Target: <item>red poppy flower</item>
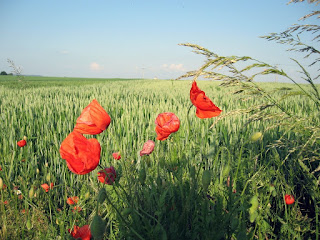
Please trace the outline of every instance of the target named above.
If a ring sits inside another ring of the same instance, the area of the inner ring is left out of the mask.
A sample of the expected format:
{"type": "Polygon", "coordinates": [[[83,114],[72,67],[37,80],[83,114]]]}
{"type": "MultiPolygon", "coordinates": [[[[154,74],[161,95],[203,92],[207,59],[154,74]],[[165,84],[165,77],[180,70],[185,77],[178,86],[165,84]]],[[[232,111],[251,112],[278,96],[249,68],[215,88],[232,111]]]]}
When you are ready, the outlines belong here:
{"type": "Polygon", "coordinates": [[[49,185],[45,183],[46,184],[42,184],[41,187],[47,192],[51,189],[53,188],[54,184],[55,183],[51,183],[49,187],[49,185]]]}
{"type": "Polygon", "coordinates": [[[168,138],[170,134],[179,130],[180,124],[179,118],[173,113],[169,112],[165,112],[158,115],[155,121],[156,126],[155,130],[157,134],[157,140],[164,140],[168,138]]]}
{"type": "Polygon", "coordinates": [[[285,203],[288,205],[293,204],[295,200],[293,196],[288,194],[286,194],[285,197],[285,203]]]}
{"type": "Polygon", "coordinates": [[[83,135],[77,132],[73,131],[67,137],[62,143],[60,147],[60,153],[62,158],[66,160],[69,170],[76,174],[83,175],[88,173],[94,170],[98,166],[100,159],[100,154],[101,148],[98,140],[94,138],[90,139],[85,138],[83,135]]]}
{"type": "Polygon", "coordinates": [[[196,108],[196,116],[200,118],[210,118],[218,116],[222,111],[206,96],[204,91],[200,90],[197,85],[196,81],[193,81],[192,86],[190,92],[190,99],[192,103],[196,108]]]}
{"type": "Polygon", "coordinates": [[[150,140],[149,140],[145,142],[143,146],[143,148],[140,152],[140,156],[147,155],[151,154],[153,152],[155,145],[154,141],[150,140]]]}
{"type": "Polygon", "coordinates": [[[70,197],[67,199],[67,203],[70,205],[76,204],[78,202],[79,198],[80,197],[75,196],[74,197],[70,197]]]}
{"type": "Polygon", "coordinates": [[[111,118],[98,102],[98,101],[94,99],[88,106],[84,108],[81,114],[77,120],[76,123],[74,130],[83,134],[92,134],[92,135],[101,133],[102,132],[108,127],[111,121],[111,118]]]}
{"type": "Polygon", "coordinates": [[[27,144],[26,140],[23,139],[23,140],[18,141],[17,144],[19,147],[23,147],[27,144]]]}
{"type": "Polygon", "coordinates": [[[109,184],[107,185],[112,185],[112,184],[115,180],[116,176],[116,172],[113,166],[109,167],[111,168],[105,168],[105,169],[98,172],[98,180],[102,183],[109,184]]]}
{"type": "Polygon", "coordinates": [[[75,211],[79,212],[82,211],[82,208],[78,206],[74,206],[73,210],[71,211],[73,212],[77,212],[75,211]]]}
{"type": "Polygon", "coordinates": [[[120,152],[116,152],[112,154],[112,155],[115,160],[120,160],[121,158],[120,152]]]}
{"type": "Polygon", "coordinates": [[[72,231],[68,230],[72,237],[76,239],[86,240],[90,240],[92,236],[91,233],[89,225],[85,225],[81,227],[78,226],[74,226],[74,229],[72,231]]]}

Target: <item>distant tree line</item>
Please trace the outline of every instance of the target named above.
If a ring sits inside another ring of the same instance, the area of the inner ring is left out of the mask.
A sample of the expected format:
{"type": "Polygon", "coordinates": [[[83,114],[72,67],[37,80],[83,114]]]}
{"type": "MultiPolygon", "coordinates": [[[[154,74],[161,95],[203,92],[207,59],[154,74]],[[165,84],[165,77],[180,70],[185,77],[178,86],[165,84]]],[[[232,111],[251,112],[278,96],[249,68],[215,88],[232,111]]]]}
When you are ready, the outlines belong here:
{"type": "Polygon", "coordinates": [[[1,71],[0,75],[13,75],[13,73],[6,74],[8,73],[4,71],[1,71]]]}

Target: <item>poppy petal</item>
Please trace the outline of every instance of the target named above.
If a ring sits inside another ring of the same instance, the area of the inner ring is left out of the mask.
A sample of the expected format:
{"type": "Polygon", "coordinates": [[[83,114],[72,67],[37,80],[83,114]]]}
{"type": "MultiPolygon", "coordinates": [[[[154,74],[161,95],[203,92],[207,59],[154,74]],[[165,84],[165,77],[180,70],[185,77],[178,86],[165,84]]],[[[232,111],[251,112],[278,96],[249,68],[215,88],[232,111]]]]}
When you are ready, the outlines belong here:
{"type": "Polygon", "coordinates": [[[76,125],[74,129],[76,131],[83,134],[91,134],[93,135],[98,134],[105,130],[109,125],[111,121],[111,118],[98,102],[95,98],[88,106],[84,108],[82,112],[78,118],[76,122],[76,125]]]}
{"type": "Polygon", "coordinates": [[[83,175],[88,173],[95,169],[98,165],[100,160],[100,156],[101,148],[99,143],[97,139],[93,138],[88,140],[81,134],[78,132],[74,131],[67,136],[67,137],[62,143],[60,147],[60,153],[62,158],[66,160],[69,170],[77,174],[83,175]]]}
{"type": "Polygon", "coordinates": [[[217,107],[205,94],[205,92],[199,89],[197,85],[196,81],[193,81],[192,86],[190,92],[190,99],[192,103],[196,108],[196,116],[200,118],[210,118],[218,116],[223,111],[217,107]]]}

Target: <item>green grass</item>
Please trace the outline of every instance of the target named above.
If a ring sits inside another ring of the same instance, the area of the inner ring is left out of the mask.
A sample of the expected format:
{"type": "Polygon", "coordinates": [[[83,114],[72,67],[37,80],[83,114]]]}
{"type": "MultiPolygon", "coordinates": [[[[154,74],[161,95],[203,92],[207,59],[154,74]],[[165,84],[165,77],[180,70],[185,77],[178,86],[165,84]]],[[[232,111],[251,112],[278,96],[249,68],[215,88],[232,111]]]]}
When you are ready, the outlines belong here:
{"type": "MultiPolygon", "coordinates": [[[[191,104],[189,97],[191,81],[120,79],[82,79],[70,78],[26,77],[20,82],[13,76],[0,76],[0,112],[1,116],[0,137],[0,176],[8,188],[1,190],[0,221],[0,239],[66,239],[71,238],[67,230],[90,223],[96,212],[98,190],[105,187],[109,196],[99,208],[98,214],[104,218],[106,226],[105,238],[112,239],[292,239],[315,239],[318,234],[318,220],[316,216],[318,192],[312,188],[313,179],[303,172],[297,160],[300,156],[295,152],[287,157],[291,150],[307,139],[310,132],[298,132],[278,123],[275,119],[262,119],[248,123],[251,114],[237,114],[237,109],[248,109],[254,105],[264,103],[262,98],[233,94],[234,89],[219,86],[219,82],[199,81],[198,85],[214,103],[223,110],[222,118],[211,128],[216,119],[197,119],[193,106],[188,116],[188,110],[191,104]],[[95,97],[111,117],[111,124],[107,130],[96,136],[102,147],[100,164],[104,167],[114,166],[117,172],[117,180],[114,186],[102,186],[97,180],[97,169],[87,175],[81,176],[71,173],[59,153],[60,144],[72,130],[80,113],[95,97]],[[181,125],[179,130],[164,141],[156,140],[154,120],[160,112],[173,112],[180,118],[181,125]],[[139,152],[148,138],[156,142],[155,151],[148,157],[140,157],[139,152]],[[66,202],[69,196],[79,196],[81,212],[73,212],[66,202]],[[206,192],[202,184],[202,174],[205,169],[211,172],[211,182],[206,192]],[[284,205],[284,194],[293,194],[296,198],[294,205],[284,205]],[[39,185],[54,181],[55,187],[46,194],[39,185]],[[263,138],[255,142],[250,141],[250,136],[256,132],[263,132],[263,138]],[[16,143],[24,137],[28,136],[28,144],[23,148],[19,148],[16,143]],[[112,152],[121,151],[121,160],[117,161],[112,158],[112,152]],[[251,201],[254,196],[258,199],[258,208],[253,208],[251,201]],[[37,197],[30,198],[29,191],[33,187],[37,197]],[[22,192],[23,198],[19,199],[14,186],[22,192]],[[276,146],[278,139],[282,139],[283,145],[276,146]],[[141,175],[142,170],[146,172],[145,180],[141,175]],[[89,192],[89,198],[84,197],[89,192]],[[8,204],[2,204],[7,199],[8,204]]],[[[319,124],[319,114],[311,100],[302,96],[291,96],[280,103],[282,107],[298,118],[313,119],[313,125],[319,124]]],[[[270,83],[259,83],[275,98],[280,98],[284,92],[292,92],[298,89],[292,84],[270,83]],[[288,86],[293,89],[274,90],[288,86]]],[[[319,139],[317,139],[311,150],[318,154],[319,139]]],[[[279,110],[269,109],[269,113],[280,114],[279,110]]]]}

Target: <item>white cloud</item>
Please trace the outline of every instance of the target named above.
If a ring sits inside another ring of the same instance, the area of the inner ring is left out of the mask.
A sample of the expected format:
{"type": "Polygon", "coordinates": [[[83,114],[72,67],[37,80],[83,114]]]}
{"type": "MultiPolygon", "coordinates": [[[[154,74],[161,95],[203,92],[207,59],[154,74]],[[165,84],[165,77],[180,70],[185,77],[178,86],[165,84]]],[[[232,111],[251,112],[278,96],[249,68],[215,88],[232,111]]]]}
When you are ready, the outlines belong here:
{"type": "Polygon", "coordinates": [[[95,62],[92,62],[90,65],[90,69],[94,71],[98,71],[103,69],[103,67],[99,64],[95,62]]]}
{"type": "Polygon", "coordinates": [[[62,50],[57,52],[62,55],[66,55],[70,53],[69,52],[68,50],[62,50]]]}
{"type": "Polygon", "coordinates": [[[162,67],[163,68],[166,70],[175,71],[180,71],[178,72],[185,71],[186,71],[183,65],[184,64],[179,63],[181,64],[169,64],[171,65],[167,64],[163,64],[162,67]]]}

